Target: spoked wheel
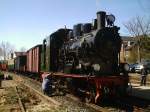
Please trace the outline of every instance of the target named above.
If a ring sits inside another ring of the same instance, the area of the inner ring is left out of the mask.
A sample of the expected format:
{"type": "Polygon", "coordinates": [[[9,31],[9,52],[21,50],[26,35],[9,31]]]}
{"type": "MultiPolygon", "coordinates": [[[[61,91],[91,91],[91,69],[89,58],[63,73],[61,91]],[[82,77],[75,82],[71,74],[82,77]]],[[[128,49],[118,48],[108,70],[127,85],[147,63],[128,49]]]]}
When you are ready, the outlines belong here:
{"type": "Polygon", "coordinates": [[[61,79],[57,79],[57,81],[55,83],[55,88],[56,86],[55,90],[56,94],[63,95],[67,94],[66,93],[65,89],[66,91],[66,85],[64,84],[66,84],[65,80],[61,79]]]}
{"type": "Polygon", "coordinates": [[[90,91],[86,93],[85,98],[85,102],[88,103],[94,102],[95,97],[96,93],[95,93],[94,89],[90,88],[92,89],[90,91]]]}
{"type": "Polygon", "coordinates": [[[90,95],[86,95],[85,100],[86,103],[90,103],[94,100],[93,99],[92,95],[88,94],[90,95]]]}

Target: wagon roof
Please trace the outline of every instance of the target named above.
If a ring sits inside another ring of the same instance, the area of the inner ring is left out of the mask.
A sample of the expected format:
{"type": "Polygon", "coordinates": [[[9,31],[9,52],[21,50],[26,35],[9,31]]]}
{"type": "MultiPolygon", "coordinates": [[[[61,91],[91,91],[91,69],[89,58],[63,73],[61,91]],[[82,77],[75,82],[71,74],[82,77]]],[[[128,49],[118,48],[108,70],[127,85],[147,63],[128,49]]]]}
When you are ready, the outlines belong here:
{"type": "Polygon", "coordinates": [[[15,52],[16,57],[24,55],[26,55],[26,52],[15,52]]]}
{"type": "Polygon", "coordinates": [[[33,47],[26,51],[28,52],[33,49],[37,47],[43,46],[41,45],[43,44],[39,44],[33,47]]]}

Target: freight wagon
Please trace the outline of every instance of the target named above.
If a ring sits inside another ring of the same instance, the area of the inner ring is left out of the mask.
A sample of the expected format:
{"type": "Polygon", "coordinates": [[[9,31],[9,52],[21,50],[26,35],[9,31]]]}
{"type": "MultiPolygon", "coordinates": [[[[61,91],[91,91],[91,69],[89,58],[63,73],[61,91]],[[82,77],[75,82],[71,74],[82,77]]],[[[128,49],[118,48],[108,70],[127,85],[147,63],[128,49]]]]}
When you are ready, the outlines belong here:
{"type": "Polygon", "coordinates": [[[42,45],[37,45],[27,51],[27,72],[34,73],[39,73],[41,68],[41,55],[42,45]]]}
{"type": "Polygon", "coordinates": [[[7,61],[5,60],[1,60],[0,63],[0,70],[5,71],[7,70],[7,61]]]}
{"type": "Polygon", "coordinates": [[[23,56],[17,56],[14,60],[14,61],[15,67],[14,65],[15,71],[20,72],[25,72],[26,70],[26,55],[21,55],[23,56]]]}

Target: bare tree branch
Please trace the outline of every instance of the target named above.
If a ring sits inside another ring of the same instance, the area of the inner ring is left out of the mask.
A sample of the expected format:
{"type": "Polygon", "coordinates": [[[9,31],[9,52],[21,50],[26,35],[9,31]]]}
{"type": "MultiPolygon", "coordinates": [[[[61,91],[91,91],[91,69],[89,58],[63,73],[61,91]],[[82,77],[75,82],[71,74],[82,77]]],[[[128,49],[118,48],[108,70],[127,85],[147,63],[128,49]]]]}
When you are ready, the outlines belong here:
{"type": "Polygon", "coordinates": [[[150,18],[147,20],[139,16],[136,17],[130,20],[124,24],[125,27],[132,36],[137,37],[142,36],[146,36],[150,34],[150,18]]]}
{"type": "Polygon", "coordinates": [[[6,42],[2,41],[0,45],[1,51],[1,56],[2,56],[4,60],[8,59],[11,53],[13,53],[15,49],[13,45],[12,45],[8,42],[6,42]]]}
{"type": "Polygon", "coordinates": [[[138,52],[137,50],[138,54],[138,61],[141,62],[141,49],[142,51],[141,43],[142,37],[148,37],[150,33],[150,18],[146,20],[146,18],[143,18],[139,16],[136,17],[130,20],[126,23],[124,25],[125,27],[128,31],[133,37],[137,38],[137,42],[138,52]]]}

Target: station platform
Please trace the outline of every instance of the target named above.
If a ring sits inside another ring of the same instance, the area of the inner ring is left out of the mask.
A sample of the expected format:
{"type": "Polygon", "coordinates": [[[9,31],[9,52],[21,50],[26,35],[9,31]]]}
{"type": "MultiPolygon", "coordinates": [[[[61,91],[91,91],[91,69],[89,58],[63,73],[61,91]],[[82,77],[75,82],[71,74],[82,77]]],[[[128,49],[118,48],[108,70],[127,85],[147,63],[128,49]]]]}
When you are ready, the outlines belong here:
{"type": "Polygon", "coordinates": [[[150,100],[150,86],[140,86],[140,84],[136,84],[132,83],[131,86],[132,84],[132,88],[131,95],[134,96],[138,97],[142,99],[150,100]]]}

